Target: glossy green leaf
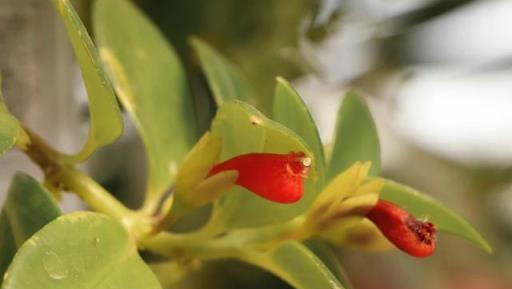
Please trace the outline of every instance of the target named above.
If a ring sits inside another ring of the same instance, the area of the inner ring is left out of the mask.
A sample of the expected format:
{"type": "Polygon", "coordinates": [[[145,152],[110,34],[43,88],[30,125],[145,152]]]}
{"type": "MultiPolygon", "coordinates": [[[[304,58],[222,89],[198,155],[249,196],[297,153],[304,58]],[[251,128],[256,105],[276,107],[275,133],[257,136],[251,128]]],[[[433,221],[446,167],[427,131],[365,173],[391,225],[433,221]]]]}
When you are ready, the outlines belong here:
{"type": "Polygon", "coordinates": [[[156,278],[149,268],[138,254],[135,242],[119,223],[103,215],[89,212],[77,212],[68,215],[62,216],[47,225],[25,242],[18,252],[9,268],[3,284],[2,289],[38,289],[42,288],[63,289],[75,288],[88,289],[109,289],[113,288],[134,289],[154,289],[161,288],[156,278]]]}
{"type": "Polygon", "coordinates": [[[292,130],[300,136],[301,136],[311,149],[317,161],[317,173],[320,179],[323,179],[325,171],[325,160],[323,147],[315,124],[308,109],[299,95],[288,82],[283,78],[278,77],[274,95],[273,112],[273,119],[292,130]]]}
{"type": "Polygon", "coordinates": [[[60,210],[53,198],[38,182],[28,175],[18,173],[14,178],[11,185],[0,216],[0,275],[2,277],[18,248],[31,236],[45,225],[56,218],[61,214],[60,210]]]}
{"type": "Polygon", "coordinates": [[[292,151],[302,151],[313,159],[313,168],[310,175],[305,181],[305,194],[299,202],[292,204],[282,204],[274,203],[256,195],[240,187],[236,186],[217,201],[215,214],[220,214],[219,218],[223,220],[225,227],[238,227],[261,226],[280,222],[293,218],[307,209],[316,196],[317,191],[310,189],[315,186],[318,177],[313,174],[316,162],[313,155],[301,138],[292,131],[267,118],[253,107],[240,101],[232,101],[224,104],[220,107],[212,125],[212,134],[219,136],[223,139],[221,161],[243,154],[254,152],[288,153],[292,151]]]}
{"type": "Polygon", "coordinates": [[[180,163],[197,138],[196,126],[192,100],[189,91],[184,70],[175,52],[156,26],[130,1],[120,0],[97,0],[94,7],[93,20],[102,59],[107,66],[112,77],[115,89],[124,107],[128,111],[140,134],[145,146],[148,157],[148,176],[146,205],[165,191],[174,179],[180,163]]]}
{"type": "Polygon", "coordinates": [[[85,160],[98,148],[112,143],[122,134],[123,128],[123,124],[122,119],[112,86],[105,73],[99,58],[98,53],[87,31],[73,7],[68,0],[52,0],[58,11],[65,25],[78,62],[81,70],[83,80],[87,91],[89,102],[90,123],[88,141],[79,153],[71,155],[66,158],[69,162],[80,162],[85,160]]]}
{"type": "Polygon", "coordinates": [[[381,195],[382,199],[390,201],[396,204],[411,213],[418,218],[425,218],[434,223],[439,230],[467,239],[489,253],[493,251],[490,245],[470,224],[457,214],[446,207],[438,201],[429,196],[419,192],[411,188],[387,179],[381,195]]]}
{"type": "Polygon", "coordinates": [[[253,91],[249,82],[242,74],[236,66],[210,46],[210,45],[198,38],[191,38],[190,42],[197,54],[201,66],[206,76],[208,83],[212,90],[215,101],[218,106],[222,105],[224,102],[235,99],[247,102],[251,102],[253,95],[253,91]]]}
{"type": "Polygon", "coordinates": [[[377,132],[375,124],[368,108],[362,99],[353,92],[349,92],[345,97],[339,110],[336,128],[336,134],[332,153],[328,167],[327,180],[331,179],[339,173],[350,167],[355,161],[371,161],[372,165],[370,175],[375,176],[380,174],[380,150],[377,132]]]}
{"type": "Polygon", "coordinates": [[[336,252],[324,241],[317,239],[311,239],[305,242],[305,246],[322,262],[344,287],[348,289],[352,288],[352,286],[346,275],[346,273],[339,261],[336,252]]]}
{"type": "Polygon", "coordinates": [[[281,278],[297,289],[340,289],[344,288],[336,278],[322,262],[309,250],[303,245],[295,241],[290,241],[280,246],[267,254],[259,263],[260,266],[268,270],[281,278]]]}

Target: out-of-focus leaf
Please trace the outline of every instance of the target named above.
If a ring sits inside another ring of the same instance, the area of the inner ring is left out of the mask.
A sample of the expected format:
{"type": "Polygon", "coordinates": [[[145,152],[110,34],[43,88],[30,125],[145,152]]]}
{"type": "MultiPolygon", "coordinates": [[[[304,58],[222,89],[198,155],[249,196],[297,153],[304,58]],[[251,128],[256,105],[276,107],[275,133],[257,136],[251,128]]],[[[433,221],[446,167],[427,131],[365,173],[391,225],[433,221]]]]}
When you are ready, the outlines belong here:
{"type": "Polygon", "coordinates": [[[316,257],[322,261],[322,262],[337,279],[345,288],[350,289],[353,287],[347,277],[345,271],[342,267],[336,255],[336,252],[327,244],[323,241],[316,239],[309,239],[305,244],[308,249],[313,253],[314,253],[316,257]]]}
{"type": "Polygon", "coordinates": [[[290,151],[303,152],[308,156],[312,157],[313,168],[310,175],[305,181],[305,194],[299,202],[285,205],[271,202],[256,195],[240,187],[236,186],[216,202],[215,211],[223,221],[226,227],[244,227],[268,225],[291,219],[306,210],[315,198],[317,191],[313,189],[318,178],[314,173],[316,163],[314,157],[301,138],[292,131],[275,122],[271,121],[258,111],[246,103],[235,101],[231,101],[222,105],[219,109],[212,125],[212,134],[221,137],[223,141],[221,161],[243,154],[255,152],[290,153],[290,151]]]}
{"type": "Polygon", "coordinates": [[[255,258],[256,265],[258,265],[273,273],[281,278],[297,289],[340,289],[344,288],[336,278],[322,262],[309,250],[303,245],[295,241],[290,241],[281,245],[261,258],[255,258]]]}
{"type": "Polygon", "coordinates": [[[38,289],[42,288],[63,289],[76,288],[89,289],[108,289],[112,288],[135,289],[154,289],[161,288],[155,276],[138,254],[135,242],[118,222],[100,214],[88,212],[79,212],[59,217],[47,225],[25,242],[16,255],[7,272],[2,289],[38,289]]]}
{"type": "Polygon", "coordinates": [[[0,246],[1,250],[0,259],[0,276],[2,276],[7,269],[18,248],[31,236],[45,225],[56,218],[61,214],[59,208],[50,194],[35,180],[30,176],[18,173],[14,178],[10,187],[9,192],[0,216],[0,246]]]}
{"type": "Polygon", "coordinates": [[[208,83],[212,90],[214,98],[218,106],[222,105],[224,102],[235,99],[247,102],[250,102],[254,96],[253,91],[247,79],[242,74],[236,66],[216,51],[208,44],[198,38],[192,38],[190,42],[197,54],[199,61],[206,76],[208,83]]]}
{"type": "Polygon", "coordinates": [[[419,192],[411,188],[395,182],[387,180],[383,189],[381,196],[382,199],[390,201],[398,205],[418,218],[424,218],[434,223],[439,230],[464,238],[475,244],[488,253],[492,253],[492,248],[488,242],[466,221],[461,217],[446,207],[438,201],[429,196],[419,192]]]}
{"type": "Polygon", "coordinates": [[[339,173],[348,168],[357,161],[372,161],[372,166],[369,174],[376,177],[380,172],[380,150],[377,132],[375,124],[368,108],[364,102],[353,92],[349,92],[345,97],[339,110],[336,129],[336,134],[332,154],[328,165],[327,180],[331,179],[339,173]]]}
{"type": "Polygon", "coordinates": [[[80,162],[85,160],[98,148],[112,143],[122,134],[123,128],[123,124],[122,119],[112,86],[104,71],[97,52],[87,31],[73,7],[68,0],[52,0],[59,13],[65,25],[78,62],[82,73],[82,77],[87,91],[89,102],[90,123],[88,140],[82,150],[76,154],[67,156],[66,160],[70,162],[80,162]]]}
{"type": "Polygon", "coordinates": [[[273,112],[273,119],[292,130],[302,137],[311,149],[317,161],[317,173],[320,180],[323,180],[326,165],[323,148],[317,129],[308,109],[298,94],[288,82],[285,78],[278,77],[274,95],[273,112]]]}
{"type": "Polygon", "coordinates": [[[180,163],[197,138],[196,126],[192,100],[189,93],[185,72],[173,49],[158,29],[134,4],[124,0],[97,0],[94,7],[93,21],[102,59],[108,68],[113,80],[115,89],[124,107],[128,111],[138,130],[145,145],[148,157],[149,169],[147,186],[146,205],[151,203],[166,190],[174,179],[180,163]]]}

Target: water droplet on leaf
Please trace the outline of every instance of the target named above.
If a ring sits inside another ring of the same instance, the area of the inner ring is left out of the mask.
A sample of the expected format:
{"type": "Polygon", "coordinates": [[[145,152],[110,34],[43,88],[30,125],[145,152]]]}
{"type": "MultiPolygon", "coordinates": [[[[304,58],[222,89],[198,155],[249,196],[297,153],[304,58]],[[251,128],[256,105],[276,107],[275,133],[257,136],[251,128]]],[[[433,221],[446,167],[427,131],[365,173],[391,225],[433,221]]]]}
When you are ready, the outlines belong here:
{"type": "Polygon", "coordinates": [[[49,277],[55,280],[61,280],[67,277],[68,275],[68,270],[64,263],[62,261],[60,257],[56,253],[52,251],[47,251],[49,252],[46,252],[43,258],[43,266],[46,272],[48,273],[49,277]]]}

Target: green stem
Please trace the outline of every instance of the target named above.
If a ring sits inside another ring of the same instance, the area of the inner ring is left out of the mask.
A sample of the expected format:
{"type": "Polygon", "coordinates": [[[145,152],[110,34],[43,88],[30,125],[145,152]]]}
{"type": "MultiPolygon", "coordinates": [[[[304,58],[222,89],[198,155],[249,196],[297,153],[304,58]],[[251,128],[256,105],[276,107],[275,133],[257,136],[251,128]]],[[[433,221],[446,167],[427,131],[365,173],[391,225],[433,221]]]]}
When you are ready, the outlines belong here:
{"type": "Polygon", "coordinates": [[[59,180],[66,188],[74,192],[95,211],[109,215],[117,219],[121,219],[130,214],[131,211],[127,208],[100,185],[88,176],[78,170],[71,168],[67,168],[62,171],[59,180]]]}
{"type": "Polygon", "coordinates": [[[241,258],[249,248],[262,251],[269,250],[288,240],[297,240],[302,241],[303,234],[300,234],[304,221],[304,217],[298,217],[286,223],[267,227],[235,230],[217,237],[219,231],[214,229],[218,226],[205,226],[205,229],[194,233],[186,234],[174,234],[166,232],[162,232],[156,235],[146,239],[141,242],[141,246],[152,252],[163,256],[174,257],[197,258],[201,260],[210,260],[228,258],[241,258]]]}
{"type": "Polygon", "coordinates": [[[151,232],[152,220],[149,216],[128,209],[105,189],[91,178],[65,162],[65,156],[48,145],[40,136],[25,127],[26,136],[29,140],[25,146],[18,147],[31,158],[42,170],[45,176],[47,184],[53,187],[69,190],[74,192],[95,211],[108,215],[120,221],[138,239],[151,232]]]}

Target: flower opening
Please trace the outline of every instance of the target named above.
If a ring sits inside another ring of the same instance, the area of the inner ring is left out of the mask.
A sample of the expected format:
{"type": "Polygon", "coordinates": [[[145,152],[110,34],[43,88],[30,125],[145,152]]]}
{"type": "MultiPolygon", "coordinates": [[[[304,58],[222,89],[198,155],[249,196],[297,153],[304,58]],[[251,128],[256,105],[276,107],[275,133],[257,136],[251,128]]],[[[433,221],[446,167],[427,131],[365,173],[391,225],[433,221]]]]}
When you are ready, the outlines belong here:
{"type": "Polygon", "coordinates": [[[208,177],[224,171],[234,170],[238,171],[238,176],[235,183],[251,191],[264,198],[275,202],[284,203],[292,203],[300,200],[303,194],[303,178],[307,176],[309,168],[311,164],[311,159],[305,156],[304,152],[291,152],[287,154],[261,153],[251,153],[242,155],[235,157],[213,166],[208,175],[208,177]]]}
{"type": "Polygon", "coordinates": [[[401,208],[390,202],[379,200],[376,206],[368,212],[367,216],[379,229],[387,239],[404,252],[416,257],[425,257],[429,256],[434,252],[436,245],[436,230],[435,225],[430,222],[419,220],[401,208]]]}

